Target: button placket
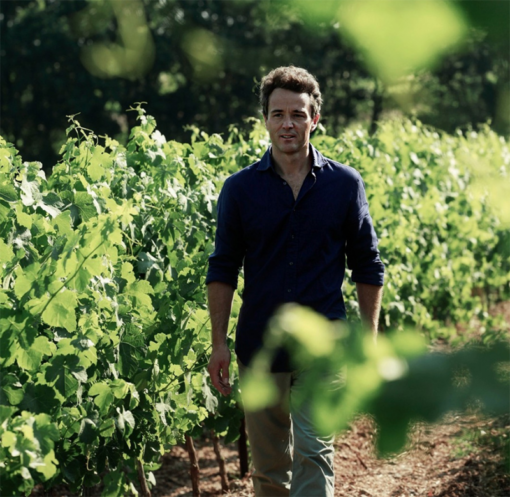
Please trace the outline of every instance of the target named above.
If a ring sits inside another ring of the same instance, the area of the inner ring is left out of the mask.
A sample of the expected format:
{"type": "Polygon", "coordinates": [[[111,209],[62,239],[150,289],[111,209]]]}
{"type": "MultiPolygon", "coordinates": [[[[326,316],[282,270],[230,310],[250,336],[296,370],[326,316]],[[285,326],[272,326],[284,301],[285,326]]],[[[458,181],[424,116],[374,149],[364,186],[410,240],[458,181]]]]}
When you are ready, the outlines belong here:
{"type": "Polygon", "coordinates": [[[307,176],[298,196],[298,198],[293,203],[290,214],[291,220],[290,225],[291,225],[289,245],[287,253],[288,261],[286,273],[286,279],[285,286],[286,290],[285,295],[287,301],[295,300],[297,297],[297,266],[296,261],[298,260],[299,226],[300,228],[299,215],[300,211],[299,206],[303,199],[316,183],[317,179],[315,172],[312,169],[310,176],[307,176]]]}
{"type": "Polygon", "coordinates": [[[297,259],[298,245],[298,239],[297,235],[299,231],[299,226],[298,213],[297,213],[294,205],[290,213],[290,236],[288,244],[287,257],[286,279],[285,286],[286,289],[285,294],[285,301],[292,301],[296,299],[297,281],[297,267],[295,263],[297,259]]]}

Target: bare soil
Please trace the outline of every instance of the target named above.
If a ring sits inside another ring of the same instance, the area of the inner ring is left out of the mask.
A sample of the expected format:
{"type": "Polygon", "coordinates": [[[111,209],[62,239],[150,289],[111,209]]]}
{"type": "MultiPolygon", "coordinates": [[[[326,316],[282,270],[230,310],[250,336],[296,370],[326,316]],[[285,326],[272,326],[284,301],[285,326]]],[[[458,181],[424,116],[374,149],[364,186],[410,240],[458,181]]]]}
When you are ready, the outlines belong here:
{"type": "MultiPolygon", "coordinates": [[[[501,444],[510,429],[510,419],[485,419],[479,416],[461,416],[450,415],[437,425],[416,424],[411,433],[407,450],[399,455],[386,459],[378,459],[374,452],[375,425],[368,417],[361,417],[352,424],[350,429],[336,439],[335,469],[336,473],[335,496],[352,497],[510,497],[510,477],[507,464],[503,461],[501,444]]],[[[154,497],[193,497],[189,472],[189,462],[186,450],[180,446],[176,446],[163,458],[163,466],[155,473],[157,484],[152,493],[154,497]]],[[[218,466],[211,440],[203,438],[196,441],[201,476],[200,489],[203,497],[222,495],[218,466]]],[[[254,495],[250,476],[240,479],[237,448],[234,443],[221,448],[226,461],[230,482],[230,492],[224,495],[246,497],[254,495]]]]}

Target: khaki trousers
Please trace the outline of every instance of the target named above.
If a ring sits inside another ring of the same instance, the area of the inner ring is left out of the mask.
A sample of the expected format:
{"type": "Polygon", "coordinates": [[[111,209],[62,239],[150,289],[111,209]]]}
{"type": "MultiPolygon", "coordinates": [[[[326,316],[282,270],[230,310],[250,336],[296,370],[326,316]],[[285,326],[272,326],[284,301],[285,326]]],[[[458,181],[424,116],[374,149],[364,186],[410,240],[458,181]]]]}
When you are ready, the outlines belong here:
{"type": "MultiPolygon", "coordinates": [[[[306,371],[287,373],[271,373],[280,394],[279,402],[275,405],[256,412],[245,412],[246,424],[254,469],[252,477],[256,497],[334,497],[334,491],[334,437],[321,437],[317,435],[311,422],[310,407],[306,402],[297,404],[296,400],[306,371]]],[[[240,378],[248,369],[238,361],[240,378]]]]}

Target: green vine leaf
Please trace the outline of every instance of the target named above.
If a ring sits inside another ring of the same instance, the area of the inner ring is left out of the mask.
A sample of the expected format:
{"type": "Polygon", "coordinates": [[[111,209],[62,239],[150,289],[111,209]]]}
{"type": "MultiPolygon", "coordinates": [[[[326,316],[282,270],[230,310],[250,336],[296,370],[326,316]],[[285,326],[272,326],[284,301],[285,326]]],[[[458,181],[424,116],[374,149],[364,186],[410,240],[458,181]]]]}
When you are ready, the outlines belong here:
{"type": "Polygon", "coordinates": [[[73,333],[76,329],[76,315],[75,310],[78,303],[76,293],[65,289],[58,293],[50,300],[41,316],[43,321],[50,326],[65,328],[68,331],[73,333]]]}

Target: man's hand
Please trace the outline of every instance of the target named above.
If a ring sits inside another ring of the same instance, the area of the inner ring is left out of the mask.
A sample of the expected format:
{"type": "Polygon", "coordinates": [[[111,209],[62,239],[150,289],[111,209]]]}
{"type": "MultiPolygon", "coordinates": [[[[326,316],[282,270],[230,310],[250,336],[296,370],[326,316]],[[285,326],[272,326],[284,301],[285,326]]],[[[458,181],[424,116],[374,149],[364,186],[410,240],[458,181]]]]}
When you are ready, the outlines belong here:
{"type": "Polygon", "coordinates": [[[230,285],[222,282],[212,282],[208,284],[208,302],[211,319],[212,337],[212,352],[208,367],[208,369],[213,385],[218,391],[224,395],[229,395],[231,392],[231,387],[229,381],[229,367],[231,359],[231,354],[227,342],[227,337],[228,325],[234,292],[234,288],[230,285]]]}
{"type": "Polygon", "coordinates": [[[223,345],[214,347],[209,361],[208,370],[214,387],[221,393],[226,396],[230,395],[232,388],[229,382],[229,367],[231,359],[231,354],[227,344],[221,344],[223,345]]]}

